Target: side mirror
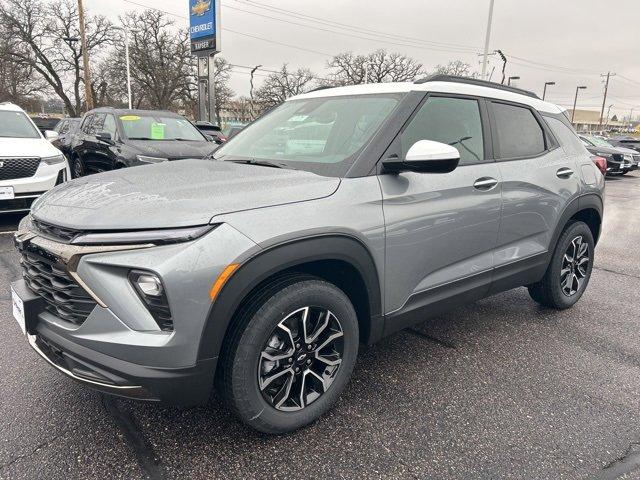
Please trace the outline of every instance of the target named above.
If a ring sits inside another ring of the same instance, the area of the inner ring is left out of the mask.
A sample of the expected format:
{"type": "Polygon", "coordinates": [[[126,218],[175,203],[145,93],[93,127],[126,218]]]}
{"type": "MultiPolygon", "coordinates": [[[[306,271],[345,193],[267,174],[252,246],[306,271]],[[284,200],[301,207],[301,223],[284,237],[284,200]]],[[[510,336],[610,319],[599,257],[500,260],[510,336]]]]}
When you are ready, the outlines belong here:
{"type": "Polygon", "coordinates": [[[46,130],[44,133],[45,138],[49,141],[52,142],[58,139],[60,137],[59,136],[58,132],[51,130],[46,130]]]}
{"type": "Polygon", "coordinates": [[[111,133],[107,132],[99,132],[95,135],[98,140],[103,141],[108,143],[112,143],[112,138],[111,133]]]}
{"type": "Polygon", "coordinates": [[[397,173],[404,171],[411,171],[421,173],[448,173],[456,169],[460,159],[460,155],[457,149],[449,145],[439,142],[428,140],[420,140],[411,146],[404,159],[400,159],[396,157],[383,160],[383,167],[386,172],[397,173]]]}

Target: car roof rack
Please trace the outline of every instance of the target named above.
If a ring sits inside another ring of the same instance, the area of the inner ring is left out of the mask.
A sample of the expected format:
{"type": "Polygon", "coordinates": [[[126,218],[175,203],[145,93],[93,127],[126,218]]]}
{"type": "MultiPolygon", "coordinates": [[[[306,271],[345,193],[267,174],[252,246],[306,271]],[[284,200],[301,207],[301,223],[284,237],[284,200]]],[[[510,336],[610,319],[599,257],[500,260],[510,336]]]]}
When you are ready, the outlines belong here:
{"type": "Polygon", "coordinates": [[[494,82],[467,77],[440,74],[436,74],[415,81],[414,84],[421,84],[429,82],[445,82],[460,83],[481,86],[507,91],[528,96],[534,98],[539,99],[539,97],[533,92],[515,87],[501,84],[494,82]]]}
{"type": "Polygon", "coordinates": [[[333,88],[337,88],[335,86],[325,85],[326,86],[321,86],[311,90],[308,92],[305,93],[309,93],[324,90],[333,88]]]}

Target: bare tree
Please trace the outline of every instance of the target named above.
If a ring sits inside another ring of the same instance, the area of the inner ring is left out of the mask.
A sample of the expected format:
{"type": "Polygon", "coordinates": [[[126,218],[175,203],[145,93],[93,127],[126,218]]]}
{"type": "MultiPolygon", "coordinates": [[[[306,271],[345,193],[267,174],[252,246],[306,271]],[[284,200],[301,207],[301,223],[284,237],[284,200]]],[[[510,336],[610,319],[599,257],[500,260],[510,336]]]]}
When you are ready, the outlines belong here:
{"type": "Polygon", "coordinates": [[[263,83],[257,91],[255,96],[257,101],[263,110],[270,108],[283,102],[286,98],[303,93],[311,89],[316,78],[312,72],[306,68],[301,68],[293,72],[289,71],[287,64],[283,64],[280,70],[267,76],[263,83]]]}
{"type": "Polygon", "coordinates": [[[137,87],[139,94],[136,104],[152,108],[169,109],[182,102],[191,95],[193,68],[193,64],[186,30],[181,29],[176,32],[173,21],[161,12],[153,10],[146,10],[139,13],[131,13],[121,20],[130,32],[130,44],[131,76],[137,87]]]}
{"type": "Polygon", "coordinates": [[[24,104],[32,100],[35,95],[46,93],[46,84],[41,79],[36,77],[33,67],[15,60],[15,51],[21,47],[0,27],[0,102],[9,101],[16,103],[24,104]]]}
{"type": "MultiPolygon", "coordinates": [[[[29,68],[48,84],[51,89],[64,103],[66,109],[70,115],[77,116],[82,108],[82,73],[80,43],[72,40],[79,38],[77,4],[72,0],[57,0],[50,3],[43,0],[32,0],[27,2],[20,0],[0,0],[0,20],[8,36],[16,41],[20,47],[11,51],[11,58],[25,68],[29,68]]],[[[103,17],[87,17],[87,44],[90,52],[110,42],[111,23],[103,17]]]]}
{"type": "Polygon", "coordinates": [[[442,74],[475,78],[479,76],[479,72],[471,72],[471,65],[467,63],[460,60],[456,60],[452,61],[445,65],[437,65],[433,73],[434,74],[442,74]]]}
{"type": "Polygon", "coordinates": [[[356,55],[350,52],[340,53],[327,62],[327,66],[332,70],[328,79],[323,80],[322,84],[331,85],[349,85],[360,84],[368,82],[373,83],[411,81],[423,74],[422,64],[411,58],[399,53],[389,53],[385,50],[381,49],[366,55],[356,55]]]}

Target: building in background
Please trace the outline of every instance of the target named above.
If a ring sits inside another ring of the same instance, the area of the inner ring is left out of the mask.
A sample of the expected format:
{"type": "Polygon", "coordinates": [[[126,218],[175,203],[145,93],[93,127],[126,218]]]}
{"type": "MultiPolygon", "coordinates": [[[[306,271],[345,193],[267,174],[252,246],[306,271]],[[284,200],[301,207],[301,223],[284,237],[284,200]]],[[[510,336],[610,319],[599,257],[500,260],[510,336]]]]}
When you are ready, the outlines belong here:
{"type": "Polygon", "coordinates": [[[611,131],[625,131],[629,129],[629,122],[620,122],[615,115],[611,119],[604,118],[601,124],[600,119],[600,111],[576,109],[574,114],[572,109],[568,109],[567,114],[569,119],[573,118],[573,124],[578,132],[611,131]]]}

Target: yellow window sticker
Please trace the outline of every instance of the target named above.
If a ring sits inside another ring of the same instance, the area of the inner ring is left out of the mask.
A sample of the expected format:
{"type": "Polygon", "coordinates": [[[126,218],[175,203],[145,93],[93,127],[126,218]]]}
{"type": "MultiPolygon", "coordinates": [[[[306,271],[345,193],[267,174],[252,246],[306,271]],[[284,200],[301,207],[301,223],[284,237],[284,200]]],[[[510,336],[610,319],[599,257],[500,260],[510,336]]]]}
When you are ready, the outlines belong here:
{"type": "Polygon", "coordinates": [[[120,116],[120,119],[124,121],[135,121],[140,120],[141,117],[140,116],[132,115],[123,115],[125,116],[120,116]]]}

